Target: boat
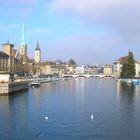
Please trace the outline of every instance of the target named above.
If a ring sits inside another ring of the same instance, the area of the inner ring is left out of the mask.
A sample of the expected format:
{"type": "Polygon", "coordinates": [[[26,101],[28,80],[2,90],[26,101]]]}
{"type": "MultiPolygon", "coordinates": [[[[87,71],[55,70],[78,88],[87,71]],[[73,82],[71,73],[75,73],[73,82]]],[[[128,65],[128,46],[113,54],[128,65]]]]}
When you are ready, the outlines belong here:
{"type": "Polygon", "coordinates": [[[50,79],[53,81],[59,81],[61,79],[59,78],[55,76],[54,76],[50,79]]]}
{"type": "Polygon", "coordinates": [[[127,80],[127,83],[131,85],[140,85],[140,80],[134,79],[132,80],[127,80]]]}
{"type": "Polygon", "coordinates": [[[127,80],[128,85],[129,84],[132,84],[132,80],[127,80]]]}
{"type": "Polygon", "coordinates": [[[133,80],[132,83],[132,85],[140,85],[140,81],[138,80],[133,80]]]}
{"type": "Polygon", "coordinates": [[[31,81],[30,85],[33,89],[34,88],[40,87],[40,82],[36,81],[32,82],[31,81]]]}

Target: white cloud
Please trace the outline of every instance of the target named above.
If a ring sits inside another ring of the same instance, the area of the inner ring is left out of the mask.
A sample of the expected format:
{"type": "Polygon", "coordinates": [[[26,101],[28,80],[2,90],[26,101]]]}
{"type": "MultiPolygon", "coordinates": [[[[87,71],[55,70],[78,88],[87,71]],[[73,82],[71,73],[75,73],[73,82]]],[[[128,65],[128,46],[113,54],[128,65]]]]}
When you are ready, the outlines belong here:
{"type": "Polygon", "coordinates": [[[89,61],[98,63],[99,61],[104,62],[108,62],[112,61],[113,62],[116,58],[121,56],[126,55],[129,49],[137,51],[133,53],[137,53],[136,57],[139,58],[139,52],[140,50],[138,46],[140,46],[140,7],[139,9],[140,1],[138,0],[52,0],[52,2],[47,4],[47,9],[51,10],[56,15],[63,16],[68,18],[72,17],[72,19],[76,19],[75,26],[79,23],[79,19],[87,22],[86,26],[91,25],[87,30],[90,30],[91,26],[97,27],[101,27],[100,31],[98,32],[98,29],[92,32],[88,31],[91,35],[86,35],[86,30],[87,29],[83,29],[83,33],[85,30],[85,36],[78,36],[74,35],[75,31],[72,36],[66,36],[61,40],[54,42],[50,45],[56,48],[50,47],[50,52],[54,52],[57,54],[52,54],[52,56],[57,56],[62,57],[61,56],[77,58],[81,61],[89,61]],[[101,35],[99,32],[102,32],[101,35]]]}
{"type": "Polygon", "coordinates": [[[67,12],[71,13],[71,15],[76,15],[86,21],[91,23],[92,24],[97,24],[103,26],[104,26],[113,30],[116,32],[120,32],[122,34],[129,36],[131,36],[138,33],[139,36],[140,32],[140,7],[139,9],[140,1],[138,0],[92,0],[72,0],[68,1],[64,0],[55,0],[51,3],[50,8],[51,10],[62,13],[63,14],[67,14],[67,12]]]}
{"type": "Polygon", "coordinates": [[[22,15],[22,18],[33,11],[34,8],[36,7],[39,0],[12,0],[6,1],[0,0],[1,12],[2,10],[5,15],[6,16],[10,15],[12,16],[17,15],[15,16],[19,16],[21,17],[22,15]]]}

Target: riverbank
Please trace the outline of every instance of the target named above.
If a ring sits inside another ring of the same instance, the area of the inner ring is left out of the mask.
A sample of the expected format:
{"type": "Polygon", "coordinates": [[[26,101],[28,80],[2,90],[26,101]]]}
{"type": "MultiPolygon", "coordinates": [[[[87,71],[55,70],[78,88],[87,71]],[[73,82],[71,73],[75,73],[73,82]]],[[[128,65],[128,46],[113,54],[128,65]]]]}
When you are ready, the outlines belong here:
{"type": "Polygon", "coordinates": [[[28,82],[3,82],[1,83],[0,84],[0,95],[9,95],[9,94],[23,90],[27,90],[28,88],[28,82]]]}

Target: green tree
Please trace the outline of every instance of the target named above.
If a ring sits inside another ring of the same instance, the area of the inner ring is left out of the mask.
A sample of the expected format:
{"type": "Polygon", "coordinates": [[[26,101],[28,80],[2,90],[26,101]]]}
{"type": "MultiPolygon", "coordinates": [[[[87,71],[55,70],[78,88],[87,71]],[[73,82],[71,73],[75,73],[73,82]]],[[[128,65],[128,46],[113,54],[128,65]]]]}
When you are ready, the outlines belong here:
{"type": "Polygon", "coordinates": [[[71,59],[69,59],[68,64],[71,65],[76,65],[76,64],[75,60],[71,59]]]}
{"type": "Polygon", "coordinates": [[[121,71],[121,73],[120,77],[123,78],[134,78],[135,74],[135,61],[133,57],[133,53],[131,52],[129,52],[126,62],[123,64],[121,71]]]}

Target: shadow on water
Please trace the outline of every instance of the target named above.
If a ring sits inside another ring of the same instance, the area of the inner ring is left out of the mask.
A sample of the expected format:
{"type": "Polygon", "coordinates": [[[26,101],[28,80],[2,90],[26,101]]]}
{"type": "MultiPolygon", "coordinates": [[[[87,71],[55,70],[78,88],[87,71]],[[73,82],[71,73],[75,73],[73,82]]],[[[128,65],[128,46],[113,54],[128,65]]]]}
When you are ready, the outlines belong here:
{"type": "Polygon", "coordinates": [[[135,107],[135,93],[136,95],[135,91],[135,87],[134,85],[130,85],[123,81],[118,81],[117,84],[117,92],[118,100],[120,107],[120,109],[124,117],[124,118],[128,117],[132,118],[135,107]]]}
{"type": "Polygon", "coordinates": [[[15,104],[15,100],[22,98],[24,98],[26,93],[28,93],[28,90],[24,90],[24,91],[9,93],[11,94],[4,96],[0,96],[0,102],[1,106],[4,105],[4,109],[6,110],[10,107],[12,107],[9,105],[14,104],[15,104]]]}
{"type": "Polygon", "coordinates": [[[13,92],[9,94],[9,97],[16,96],[20,96],[22,94],[28,93],[29,89],[25,89],[25,90],[13,92]]]}
{"type": "MultiPolygon", "coordinates": [[[[133,135],[134,136],[139,136],[139,129],[140,129],[138,125],[137,124],[136,118],[137,110],[137,103],[138,105],[137,99],[139,95],[137,91],[140,88],[134,85],[129,85],[128,83],[121,81],[117,81],[117,96],[119,108],[118,108],[119,110],[118,115],[119,113],[119,120],[118,125],[121,125],[121,131],[119,131],[119,133],[123,133],[125,137],[125,139],[134,139],[133,135]]],[[[139,118],[138,121],[139,123],[139,118]]]]}
{"type": "Polygon", "coordinates": [[[121,99],[126,101],[130,104],[134,103],[133,102],[133,99],[135,95],[135,86],[134,85],[130,85],[123,81],[118,81],[117,84],[117,93],[121,99]]]}

